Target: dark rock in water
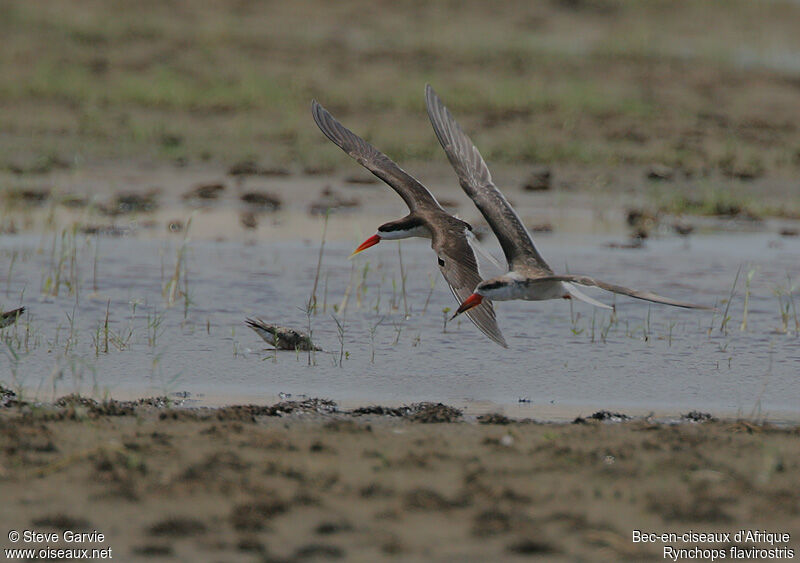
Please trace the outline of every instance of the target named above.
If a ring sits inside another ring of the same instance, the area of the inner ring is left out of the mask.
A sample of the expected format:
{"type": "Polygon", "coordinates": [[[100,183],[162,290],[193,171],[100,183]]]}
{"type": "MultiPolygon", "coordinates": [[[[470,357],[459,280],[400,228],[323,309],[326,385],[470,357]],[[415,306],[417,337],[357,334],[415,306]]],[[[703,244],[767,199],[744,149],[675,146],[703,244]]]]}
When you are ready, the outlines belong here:
{"type": "Polygon", "coordinates": [[[280,350],[299,350],[304,351],[315,350],[319,351],[322,348],[315,346],[308,335],[302,332],[286,327],[266,323],[259,319],[248,319],[244,322],[269,344],[280,350]]]}
{"type": "Polygon", "coordinates": [[[541,223],[539,224],[535,224],[528,227],[528,230],[533,233],[549,233],[553,232],[553,227],[551,223],[541,223]]]}
{"type": "Polygon", "coordinates": [[[278,196],[265,192],[247,192],[239,198],[249,206],[256,208],[273,211],[280,209],[282,202],[278,196]]]}
{"type": "Polygon", "coordinates": [[[646,176],[648,179],[656,181],[669,181],[674,179],[675,175],[675,171],[673,168],[660,164],[654,164],[647,170],[646,176]]]}
{"type": "Polygon", "coordinates": [[[325,175],[332,174],[335,169],[332,165],[308,165],[303,168],[303,173],[307,175],[325,175]]]}
{"type": "Polygon", "coordinates": [[[552,175],[550,169],[545,167],[533,169],[526,182],[523,185],[522,189],[526,191],[547,191],[551,189],[551,185],[552,175]]]}
{"type": "Polygon", "coordinates": [[[202,200],[216,200],[226,188],[224,184],[218,183],[212,183],[210,184],[204,184],[198,185],[188,191],[181,196],[185,200],[199,199],[202,200]]]}
{"type": "Polygon", "coordinates": [[[361,203],[358,198],[349,198],[345,197],[333,190],[330,186],[326,186],[320,193],[320,197],[309,205],[309,213],[312,215],[323,215],[328,212],[335,212],[342,209],[350,209],[359,207],[361,203]]]}
{"type": "Polygon", "coordinates": [[[681,223],[677,222],[672,225],[674,232],[680,236],[687,236],[694,231],[694,227],[690,224],[686,223],[681,223]]]}
{"type": "Polygon", "coordinates": [[[352,174],[354,175],[347,176],[344,180],[345,183],[359,185],[364,185],[377,184],[379,181],[379,179],[373,175],[361,174],[352,174]]]}
{"type": "Polygon", "coordinates": [[[236,163],[229,168],[228,174],[232,176],[289,176],[290,172],[288,169],[280,167],[265,167],[258,164],[253,160],[247,159],[236,163]]]}
{"type": "Polygon", "coordinates": [[[250,211],[245,211],[240,214],[240,223],[244,229],[256,229],[258,226],[258,218],[256,214],[250,211]]]}
{"type": "Polygon", "coordinates": [[[628,208],[626,211],[626,223],[633,228],[641,228],[649,230],[658,223],[658,216],[650,211],[638,208],[628,208]]]}
{"type": "Polygon", "coordinates": [[[25,311],[25,307],[21,307],[10,311],[0,313],[0,329],[10,326],[15,323],[16,323],[19,318],[25,311]]]}
{"type": "Polygon", "coordinates": [[[644,237],[638,236],[632,236],[628,242],[610,242],[605,245],[607,248],[618,249],[640,249],[644,248],[644,237]]]}

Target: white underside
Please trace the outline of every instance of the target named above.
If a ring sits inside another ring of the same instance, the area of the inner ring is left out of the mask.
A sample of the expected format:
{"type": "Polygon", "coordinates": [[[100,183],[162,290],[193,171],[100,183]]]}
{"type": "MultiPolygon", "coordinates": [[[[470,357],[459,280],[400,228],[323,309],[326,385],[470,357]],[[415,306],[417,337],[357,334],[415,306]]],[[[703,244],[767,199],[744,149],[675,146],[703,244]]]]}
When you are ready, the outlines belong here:
{"type": "Polygon", "coordinates": [[[511,284],[486,291],[481,289],[480,293],[489,299],[498,301],[517,300],[539,301],[563,298],[569,296],[599,308],[610,309],[613,308],[584,294],[572,283],[557,281],[536,283],[528,286],[521,284],[511,284]]]}

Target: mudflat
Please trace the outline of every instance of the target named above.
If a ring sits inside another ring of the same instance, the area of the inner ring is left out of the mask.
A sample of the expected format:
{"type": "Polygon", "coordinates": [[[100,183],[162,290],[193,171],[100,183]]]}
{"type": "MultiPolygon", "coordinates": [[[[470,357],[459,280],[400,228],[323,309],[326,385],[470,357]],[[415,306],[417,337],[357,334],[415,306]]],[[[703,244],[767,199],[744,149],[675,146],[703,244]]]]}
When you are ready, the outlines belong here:
{"type": "Polygon", "coordinates": [[[662,560],[665,542],[633,542],[633,532],[729,532],[731,541],[672,543],[675,548],[732,549],[798,549],[800,496],[796,484],[800,453],[800,432],[797,427],[780,427],[752,422],[705,420],[699,412],[670,425],[644,418],[619,422],[610,412],[561,425],[509,419],[499,414],[465,418],[456,408],[430,403],[395,409],[374,407],[343,411],[330,402],[313,399],[268,406],[236,406],[217,409],[182,409],[162,400],[100,403],[72,396],[50,406],[12,405],[0,410],[0,485],[3,491],[2,529],[61,534],[58,542],[27,544],[3,540],[3,547],[111,548],[114,558],[127,561],[157,558],[200,561],[290,561],[343,559],[349,561],[662,560]],[[789,533],[789,543],[733,541],[739,530],[789,533]],[[64,531],[87,534],[83,543],[64,543],[64,531]]]}

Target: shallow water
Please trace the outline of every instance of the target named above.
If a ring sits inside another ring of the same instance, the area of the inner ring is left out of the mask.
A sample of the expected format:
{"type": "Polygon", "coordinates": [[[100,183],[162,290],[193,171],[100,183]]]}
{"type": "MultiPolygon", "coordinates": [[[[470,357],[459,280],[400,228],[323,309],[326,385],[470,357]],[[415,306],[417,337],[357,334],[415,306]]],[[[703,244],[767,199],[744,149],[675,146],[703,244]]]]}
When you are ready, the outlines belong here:
{"type": "Polygon", "coordinates": [[[617,321],[611,324],[609,312],[566,301],[497,303],[498,320],[510,347],[506,350],[490,342],[465,319],[443,325],[443,309],[455,307],[426,241],[402,242],[406,292],[403,297],[397,242],[385,242],[350,261],[346,260],[356,241],[329,241],[325,247],[317,290],[318,307],[310,322],[315,342],[327,351],[314,354],[271,351],[243,322],[248,315],[307,331],[305,308],[314,284],[320,242],[188,242],[185,252],[189,301],[177,294],[173,307],[168,307],[162,290],[174,272],[181,241],[83,237],[65,245],[62,279],[77,280],[77,293],[62,283],[58,296],[45,296],[48,275],[54,278],[53,236],[0,236],[0,303],[6,310],[21,303],[30,309],[17,326],[3,330],[5,358],[0,358],[0,381],[44,401],[76,390],[97,397],[125,398],[161,394],[189,397],[189,404],[259,403],[306,396],[330,398],[344,404],[394,404],[428,400],[464,406],[471,412],[502,409],[513,415],[552,419],[605,408],[675,414],[695,409],[721,414],[800,420],[800,346],[791,309],[788,334],[782,333],[776,288],[800,281],[800,241],[766,234],[710,235],[649,241],[645,250],[621,250],[604,247],[609,238],[559,234],[538,237],[538,245],[553,266],[686,300],[724,307],[738,268],[743,265],[725,332],[720,329],[722,313],[686,311],[589,290],[592,296],[617,306],[617,321]],[[742,331],[745,277],[753,269],[747,331],[742,331]],[[105,353],[104,319],[109,308],[109,352],[105,353]],[[342,344],[334,316],[344,325],[342,344]],[[70,272],[73,247],[75,274],[70,272]]]}

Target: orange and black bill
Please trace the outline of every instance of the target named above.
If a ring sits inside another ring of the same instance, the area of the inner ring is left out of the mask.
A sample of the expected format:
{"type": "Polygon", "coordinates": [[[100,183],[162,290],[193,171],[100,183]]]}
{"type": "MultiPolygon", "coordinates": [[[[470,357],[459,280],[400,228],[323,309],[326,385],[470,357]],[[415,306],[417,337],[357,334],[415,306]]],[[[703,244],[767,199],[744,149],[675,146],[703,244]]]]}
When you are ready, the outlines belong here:
{"type": "Polygon", "coordinates": [[[451,319],[462,313],[467,311],[481,304],[483,297],[479,294],[473,293],[460,305],[456,312],[451,319]]]}
{"type": "Polygon", "coordinates": [[[351,255],[351,257],[359,253],[368,248],[378,244],[381,240],[380,236],[376,234],[372,236],[363,242],[351,255]]]}

